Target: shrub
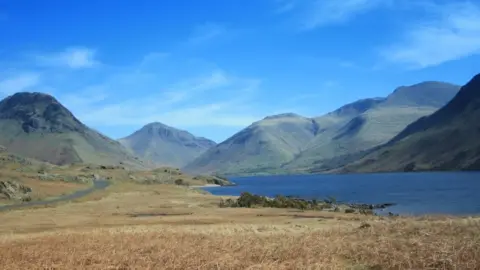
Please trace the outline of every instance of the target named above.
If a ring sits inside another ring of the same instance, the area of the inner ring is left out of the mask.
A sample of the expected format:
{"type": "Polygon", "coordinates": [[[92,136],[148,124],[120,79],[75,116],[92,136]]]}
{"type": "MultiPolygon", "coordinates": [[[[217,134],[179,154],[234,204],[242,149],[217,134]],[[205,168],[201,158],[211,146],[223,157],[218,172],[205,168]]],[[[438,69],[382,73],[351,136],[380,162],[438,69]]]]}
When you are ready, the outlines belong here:
{"type": "Polygon", "coordinates": [[[345,209],[345,213],[355,213],[355,209],[350,208],[346,208],[348,209],[345,209]]]}
{"type": "Polygon", "coordinates": [[[220,205],[222,207],[260,207],[283,208],[291,208],[303,210],[322,210],[325,206],[324,204],[320,204],[315,200],[310,200],[312,201],[291,197],[287,197],[279,195],[273,198],[268,198],[264,196],[255,195],[247,192],[245,192],[240,195],[238,199],[236,200],[229,199],[221,202],[220,205]]]}

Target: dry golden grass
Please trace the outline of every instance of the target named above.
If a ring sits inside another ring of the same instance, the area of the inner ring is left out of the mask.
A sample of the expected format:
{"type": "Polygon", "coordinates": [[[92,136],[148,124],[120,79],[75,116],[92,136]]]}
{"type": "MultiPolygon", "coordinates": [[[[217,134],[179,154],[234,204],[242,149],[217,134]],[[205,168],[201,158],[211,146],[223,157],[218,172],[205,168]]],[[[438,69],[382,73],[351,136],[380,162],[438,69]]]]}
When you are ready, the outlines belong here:
{"type": "MultiPolygon", "coordinates": [[[[57,181],[44,181],[38,180],[38,176],[31,174],[23,173],[12,171],[7,171],[3,170],[0,174],[0,180],[12,180],[22,184],[28,187],[32,188],[32,192],[30,193],[30,197],[34,200],[39,200],[71,193],[77,190],[86,188],[87,186],[84,184],[67,182],[57,181]]],[[[4,200],[0,200],[0,203],[13,203],[10,201],[4,200]]]]}
{"type": "Polygon", "coordinates": [[[4,269],[199,269],[479,269],[480,247],[478,228],[465,222],[439,222],[429,221],[420,223],[409,220],[387,222],[379,222],[366,229],[354,228],[334,228],[319,230],[306,228],[295,233],[280,227],[271,227],[230,225],[221,227],[217,226],[205,231],[182,226],[161,226],[94,229],[79,232],[71,231],[32,235],[19,238],[7,236],[0,243],[0,260],[4,269]]]}
{"type": "Polygon", "coordinates": [[[352,214],[343,214],[282,209],[226,209],[217,207],[220,198],[180,187],[164,185],[141,185],[129,183],[118,183],[89,198],[95,200],[67,203],[48,208],[19,210],[0,213],[0,269],[480,269],[480,233],[479,219],[439,217],[421,218],[382,218],[352,214]]]}

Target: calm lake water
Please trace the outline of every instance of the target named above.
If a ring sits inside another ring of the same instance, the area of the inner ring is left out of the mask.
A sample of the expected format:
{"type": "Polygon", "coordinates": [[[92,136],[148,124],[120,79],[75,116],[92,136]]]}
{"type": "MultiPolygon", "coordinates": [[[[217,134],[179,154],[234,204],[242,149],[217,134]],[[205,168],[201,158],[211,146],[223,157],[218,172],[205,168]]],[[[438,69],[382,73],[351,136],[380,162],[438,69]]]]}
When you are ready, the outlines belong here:
{"type": "Polygon", "coordinates": [[[216,195],[239,195],[244,191],[264,196],[287,195],[296,196],[306,199],[321,199],[332,195],[339,201],[357,203],[394,203],[398,204],[385,210],[404,215],[437,214],[468,215],[480,215],[480,172],[458,172],[450,173],[440,172],[438,173],[405,173],[371,174],[333,175],[267,176],[232,178],[230,179],[238,185],[229,187],[213,187],[204,189],[216,195]]]}

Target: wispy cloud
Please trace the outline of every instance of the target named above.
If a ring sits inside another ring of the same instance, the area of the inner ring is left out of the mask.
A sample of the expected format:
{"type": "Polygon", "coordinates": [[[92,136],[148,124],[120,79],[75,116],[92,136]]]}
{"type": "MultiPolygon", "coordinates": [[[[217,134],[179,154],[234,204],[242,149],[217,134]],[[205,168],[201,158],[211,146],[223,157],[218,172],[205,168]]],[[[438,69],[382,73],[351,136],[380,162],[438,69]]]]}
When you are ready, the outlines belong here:
{"type": "Polygon", "coordinates": [[[284,0],[280,1],[277,1],[277,7],[276,12],[278,13],[295,12],[303,30],[309,30],[328,25],[344,23],[360,15],[379,7],[391,4],[393,0],[311,0],[284,0]]]}
{"type": "Polygon", "coordinates": [[[254,78],[246,78],[232,74],[214,65],[195,65],[191,73],[181,69],[189,69],[188,65],[184,66],[176,66],[172,63],[188,63],[187,60],[175,58],[151,57],[149,65],[144,66],[144,60],[140,64],[123,69],[121,73],[113,74],[98,84],[85,87],[59,96],[59,100],[72,110],[74,114],[88,125],[107,127],[119,127],[138,126],[157,121],[181,128],[186,128],[207,126],[226,127],[244,127],[264,116],[268,111],[265,106],[256,106],[255,97],[260,90],[261,80],[254,78]],[[162,74],[166,69],[170,69],[171,74],[191,74],[187,76],[175,76],[173,80],[166,81],[160,76],[152,76],[148,74],[162,74]]]}
{"type": "Polygon", "coordinates": [[[209,75],[195,78],[184,81],[176,84],[167,90],[164,95],[168,103],[175,103],[186,100],[204,92],[210,90],[214,90],[220,87],[226,86],[232,83],[232,79],[227,77],[224,71],[220,70],[213,70],[209,75]]]}
{"type": "Polygon", "coordinates": [[[96,51],[92,49],[81,47],[73,47],[61,52],[41,54],[36,54],[34,57],[38,65],[44,66],[57,67],[67,67],[75,69],[82,68],[90,68],[100,64],[95,58],[96,51]]]}
{"type": "Polygon", "coordinates": [[[480,54],[480,5],[472,2],[462,2],[452,3],[445,5],[437,5],[431,2],[428,10],[429,14],[428,19],[409,26],[402,40],[393,45],[389,46],[381,51],[381,55],[389,62],[404,64],[412,68],[422,68],[439,65],[443,63],[477,54],[480,54]]]}
{"type": "Polygon", "coordinates": [[[31,91],[31,88],[38,85],[40,81],[40,75],[36,73],[19,73],[21,74],[16,74],[6,78],[2,79],[0,77],[0,93],[4,95],[9,95],[13,94],[17,92],[26,91],[31,91]]]}
{"type": "Polygon", "coordinates": [[[241,79],[233,80],[228,80],[214,71],[211,75],[204,78],[187,79],[187,82],[180,82],[175,85],[182,85],[182,90],[177,92],[172,90],[152,94],[145,96],[133,96],[129,99],[116,102],[99,103],[96,93],[91,93],[91,98],[84,93],[79,94],[82,98],[75,97],[65,101],[78,114],[80,119],[91,125],[118,126],[141,125],[157,121],[180,127],[217,126],[240,127],[246,126],[259,117],[255,112],[255,108],[248,105],[251,100],[251,87],[258,87],[248,80],[241,79]],[[197,80],[197,84],[191,83],[197,80]],[[226,91],[230,93],[225,95],[226,91]],[[225,96],[220,98],[216,96],[225,96]]]}
{"type": "Polygon", "coordinates": [[[209,41],[222,35],[226,33],[226,27],[220,24],[214,23],[208,22],[210,23],[206,23],[198,25],[194,28],[193,32],[189,38],[188,37],[187,43],[190,45],[196,45],[209,41]]]}
{"type": "Polygon", "coordinates": [[[276,13],[284,13],[290,11],[294,9],[298,3],[297,4],[297,0],[275,0],[276,7],[275,10],[276,13]]]}

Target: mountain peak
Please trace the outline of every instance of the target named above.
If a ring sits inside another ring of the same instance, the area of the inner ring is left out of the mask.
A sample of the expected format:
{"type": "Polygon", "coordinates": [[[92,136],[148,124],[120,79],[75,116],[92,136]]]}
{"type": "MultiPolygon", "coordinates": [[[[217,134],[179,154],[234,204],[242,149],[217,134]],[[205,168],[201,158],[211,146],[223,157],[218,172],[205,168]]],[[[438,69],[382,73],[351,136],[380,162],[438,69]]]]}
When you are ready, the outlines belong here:
{"type": "Polygon", "coordinates": [[[334,114],[340,116],[344,116],[357,115],[362,113],[370,109],[376,105],[384,101],[385,99],[386,98],[377,97],[375,98],[371,98],[361,99],[357,101],[347,104],[329,114],[334,114]]]}
{"type": "Polygon", "coordinates": [[[408,86],[401,86],[397,88],[390,94],[382,105],[391,106],[421,106],[440,107],[453,98],[460,88],[460,86],[444,82],[434,81],[426,81],[408,86]]]}
{"type": "Polygon", "coordinates": [[[48,94],[39,92],[18,92],[4,99],[5,102],[9,102],[10,105],[24,104],[25,105],[29,104],[42,103],[59,103],[54,97],[48,94]]]}
{"type": "Polygon", "coordinates": [[[160,122],[153,122],[148,124],[147,124],[143,127],[148,128],[173,128],[169,126],[160,122]]]}
{"type": "Polygon", "coordinates": [[[19,92],[8,97],[0,102],[0,119],[14,120],[20,122],[24,131],[28,133],[39,131],[42,132],[61,133],[65,131],[81,131],[86,128],[80,121],[73,116],[73,114],[60,103],[51,95],[37,92],[19,92]]]}
{"type": "Polygon", "coordinates": [[[304,118],[304,117],[294,113],[280,113],[282,114],[278,114],[270,116],[265,117],[264,120],[269,120],[285,118],[304,118]]]}
{"type": "Polygon", "coordinates": [[[181,167],[198,156],[217,143],[202,137],[197,137],[187,131],[172,127],[159,122],[152,122],[144,126],[130,135],[118,141],[138,155],[151,160],[159,165],[165,165],[181,167]]]}
{"type": "Polygon", "coordinates": [[[0,144],[5,146],[11,153],[60,165],[76,162],[81,162],[106,165],[117,165],[122,161],[126,166],[143,167],[140,161],[127,152],[125,148],[116,142],[84,125],[65,107],[51,95],[37,92],[20,92],[7,97],[0,101],[0,144]]]}

